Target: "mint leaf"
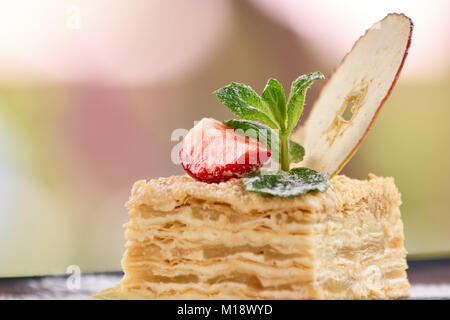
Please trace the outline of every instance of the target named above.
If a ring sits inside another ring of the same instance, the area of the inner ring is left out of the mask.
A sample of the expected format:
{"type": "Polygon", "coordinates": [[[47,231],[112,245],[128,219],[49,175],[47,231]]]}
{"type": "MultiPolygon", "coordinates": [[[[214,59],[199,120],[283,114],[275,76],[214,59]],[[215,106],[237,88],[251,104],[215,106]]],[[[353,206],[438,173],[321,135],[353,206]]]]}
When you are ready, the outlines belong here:
{"type": "Polygon", "coordinates": [[[234,119],[232,120],[224,121],[223,123],[231,128],[241,130],[243,135],[256,138],[270,148],[272,155],[272,159],[277,162],[281,161],[280,160],[280,144],[278,134],[273,130],[267,126],[254,121],[244,120],[238,120],[234,119]]]}
{"type": "Polygon", "coordinates": [[[223,88],[216,90],[215,93],[219,100],[235,114],[244,119],[259,121],[274,129],[280,128],[271,114],[270,109],[265,105],[260,97],[254,92],[252,88],[243,84],[233,82],[229,85],[223,88]]]}
{"type": "Polygon", "coordinates": [[[246,120],[241,120],[231,119],[233,120],[224,121],[223,123],[228,126],[234,129],[241,129],[244,135],[256,138],[266,145],[270,148],[272,144],[272,140],[278,138],[278,135],[269,127],[263,124],[254,121],[246,120]]]}
{"type": "MultiPolygon", "coordinates": [[[[245,136],[249,136],[257,139],[266,145],[271,149],[272,155],[273,160],[279,162],[280,160],[280,143],[278,135],[276,132],[267,126],[254,121],[245,120],[241,120],[231,119],[233,120],[224,121],[223,123],[228,126],[234,129],[240,129],[245,136]]],[[[297,163],[302,161],[305,153],[304,147],[293,141],[291,139],[289,142],[289,157],[291,163],[297,163]]]]}
{"type": "Polygon", "coordinates": [[[287,105],[287,132],[291,132],[295,127],[298,122],[300,117],[303,110],[303,106],[305,101],[306,90],[315,80],[324,79],[325,77],[321,72],[317,71],[317,72],[310,73],[299,77],[293,82],[291,86],[291,90],[287,105]]]}
{"type": "Polygon", "coordinates": [[[289,140],[289,157],[290,163],[298,163],[302,161],[304,157],[305,153],[305,151],[304,147],[297,143],[291,140],[289,140]]]}
{"type": "Polygon", "coordinates": [[[322,192],[328,189],[330,185],[329,176],[325,173],[319,173],[311,169],[305,168],[295,168],[289,171],[255,172],[247,175],[243,180],[244,185],[247,191],[281,197],[292,197],[312,191],[318,191],[322,192]]]}
{"type": "Polygon", "coordinates": [[[286,120],[287,116],[286,109],[286,104],[284,90],[281,84],[274,78],[269,79],[265,88],[261,96],[263,101],[265,102],[271,111],[272,114],[275,118],[279,125],[280,129],[284,132],[286,128],[286,120]]]}

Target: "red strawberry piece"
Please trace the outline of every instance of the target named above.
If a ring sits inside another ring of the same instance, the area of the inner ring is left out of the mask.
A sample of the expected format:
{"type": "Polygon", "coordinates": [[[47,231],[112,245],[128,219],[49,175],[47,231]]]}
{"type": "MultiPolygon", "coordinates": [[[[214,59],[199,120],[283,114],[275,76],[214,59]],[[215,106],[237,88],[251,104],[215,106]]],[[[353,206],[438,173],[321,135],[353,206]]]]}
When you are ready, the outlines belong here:
{"type": "Polygon", "coordinates": [[[226,181],[232,178],[240,178],[247,174],[258,170],[271,156],[271,152],[268,147],[254,138],[249,137],[236,133],[233,129],[214,119],[208,118],[204,118],[193,128],[189,132],[184,139],[180,154],[181,163],[185,171],[191,176],[197,180],[209,183],[217,183],[226,181]]]}

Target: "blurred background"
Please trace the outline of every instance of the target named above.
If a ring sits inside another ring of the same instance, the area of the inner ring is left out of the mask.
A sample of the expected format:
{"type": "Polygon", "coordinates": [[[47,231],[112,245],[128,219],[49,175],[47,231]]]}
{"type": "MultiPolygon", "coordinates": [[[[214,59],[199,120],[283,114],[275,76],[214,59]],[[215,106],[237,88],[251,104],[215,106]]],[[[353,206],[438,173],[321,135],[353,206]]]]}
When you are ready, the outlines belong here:
{"type": "MultiPolygon", "coordinates": [[[[448,184],[450,180],[450,127],[448,123],[450,116],[450,1],[380,0],[375,1],[241,0],[125,1],[117,0],[0,0],[0,277],[65,273],[68,265],[79,265],[82,272],[119,270],[125,243],[122,226],[128,219],[124,204],[134,181],[184,173],[181,167],[171,162],[171,150],[179,142],[170,140],[174,128],[192,128],[194,121],[206,116],[224,120],[233,117],[216,99],[212,92],[232,81],[245,82],[261,93],[268,77],[276,77],[287,88],[298,75],[318,70],[329,76],[356,39],[369,27],[390,12],[403,12],[413,19],[415,26],[410,53],[396,88],[382,110],[374,127],[344,172],[351,177],[366,178],[369,171],[381,176],[394,176],[403,198],[402,212],[406,236],[406,245],[411,258],[450,256],[450,198],[448,184]]],[[[305,118],[324,81],[314,84],[308,94],[305,118]]]]}

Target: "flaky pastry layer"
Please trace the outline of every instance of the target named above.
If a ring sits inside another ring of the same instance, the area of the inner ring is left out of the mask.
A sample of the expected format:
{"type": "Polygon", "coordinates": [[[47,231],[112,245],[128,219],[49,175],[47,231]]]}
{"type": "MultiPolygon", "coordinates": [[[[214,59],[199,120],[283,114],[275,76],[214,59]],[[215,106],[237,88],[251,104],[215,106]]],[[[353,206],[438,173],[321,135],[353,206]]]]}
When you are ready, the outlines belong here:
{"type": "Polygon", "coordinates": [[[292,198],[277,198],[246,192],[239,178],[219,184],[204,184],[184,175],[138,182],[134,186],[127,206],[131,219],[126,225],[127,250],[121,262],[126,276],[108,297],[162,299],[378,299],[408,297],[410,288],[406,275],[406,252],[403,245],[403,228],[399,210],[400,196],[392,178],[380,178],[369,174],[369,180],[362,181],[340,176],[333,177],[330,189],[322,193],[310,193],[292,198]]]}

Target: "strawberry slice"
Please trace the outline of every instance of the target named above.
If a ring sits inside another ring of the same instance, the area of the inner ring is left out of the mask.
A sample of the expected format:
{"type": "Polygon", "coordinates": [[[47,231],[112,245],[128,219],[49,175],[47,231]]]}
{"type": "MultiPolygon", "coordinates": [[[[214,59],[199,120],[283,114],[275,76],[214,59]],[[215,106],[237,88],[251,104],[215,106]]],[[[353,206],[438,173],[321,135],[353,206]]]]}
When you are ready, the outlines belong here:
{"type": "Polygon", "coordinates": [[[237,133],[233,129],[214,119],[208,118],[204,118],[193,128],[189,132],[184,139],[180,154],[181,163],[185,171],[191,176],[200,181],[210,183],[217,183],[226,181],[232,178],[240,178],[247,174],[258,170],[271,156],[271,152],[269,148],[254,138],[244,136],[237,133]]]}

